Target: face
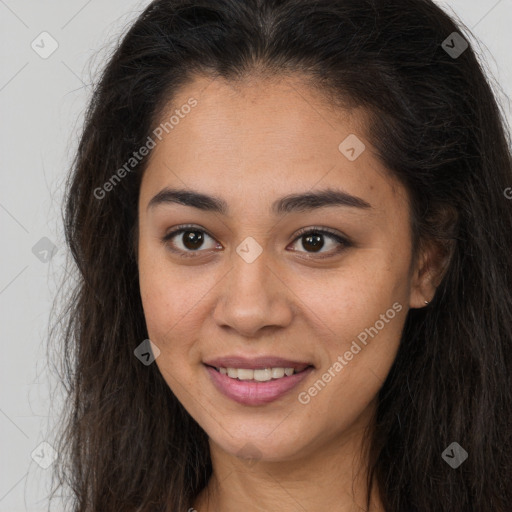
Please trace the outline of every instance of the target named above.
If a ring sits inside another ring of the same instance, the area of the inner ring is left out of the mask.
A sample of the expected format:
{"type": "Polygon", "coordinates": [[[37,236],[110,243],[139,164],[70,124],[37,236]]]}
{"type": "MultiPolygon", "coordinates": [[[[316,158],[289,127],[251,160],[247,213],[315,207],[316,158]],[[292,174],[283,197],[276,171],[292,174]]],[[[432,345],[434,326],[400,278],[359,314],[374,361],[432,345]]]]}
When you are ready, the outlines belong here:
{"type": "Polygon", "coordinates": [[[368,421],[378,393],[395,358],[407,310],[424,302],[415,280],[407,192],[378,161],[364,132],[363,112],[333,109],[320,93],[294,79],[253,81],[238,85],[208,78],[197,78],[173,100],[172,112],[161,117],[164,123],[178,109],[172,127],[158,132],[142,182],[139,200],[139,230],[138,251],[141,294],[149,337],[161,352],[155,362],[173,393],[221,451],[234,455],[250,450],[263,460],[293,460],[341,438],[368,421]]]}

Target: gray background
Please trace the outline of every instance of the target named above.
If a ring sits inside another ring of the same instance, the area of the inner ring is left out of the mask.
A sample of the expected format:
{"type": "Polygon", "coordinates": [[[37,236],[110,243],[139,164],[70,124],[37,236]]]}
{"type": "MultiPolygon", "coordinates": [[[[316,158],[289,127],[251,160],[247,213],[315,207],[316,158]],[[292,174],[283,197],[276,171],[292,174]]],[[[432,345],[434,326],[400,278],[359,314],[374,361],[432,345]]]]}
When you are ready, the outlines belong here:
{"type": "MultiPolygon", "coordinates": [[[[0,295],[2,346],[0,381],[0,512],[47,511],[47,497],[52,467],[41,467],[51,463],[51,448],[40,443],[52,443],[52,428],[62,400],[45,356],[50,313],[66,261],[66,251],[61,224],[61,205],[64,182],[79,137],[83,112],[91,92],[90,86],[118,37],[149,1],[108,0],[61,0],[35,1],[0,0],[0,55],[1,168],[0,209],[1,244],[0,295]],[[52,49],[52,44],[59,46],[47,59],[40,56],[52,49]],[[48,36],[39,36],[47,31],[56,43],[48,36]]],[[[512,0],[452,0],[436,2],[460,18],[475,34],[479,41],[472,41],[488,74],[492,75],[496,93],[510,124],[512,89],[512,67],[510,59],[512,15],[512,0]]],[[[56,499],[51,510],[60,510],[56,499]]]]}

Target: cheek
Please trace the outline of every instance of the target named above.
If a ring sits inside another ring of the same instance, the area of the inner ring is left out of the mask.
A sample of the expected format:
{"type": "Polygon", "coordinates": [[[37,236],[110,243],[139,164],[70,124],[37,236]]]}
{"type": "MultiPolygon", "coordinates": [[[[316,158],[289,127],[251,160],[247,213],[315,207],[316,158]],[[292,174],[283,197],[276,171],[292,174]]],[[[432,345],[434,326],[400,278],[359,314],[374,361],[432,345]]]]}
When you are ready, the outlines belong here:
{"type": "Polygon", "coordinates": [[[139,263],[139,279],[141,298],[149,336],[156,339],[161,337],[165,330],[170,328],[174,309],[170,306],[174,302],[172,289],[165,285],[164,275],[161,268],[140,256],[139,263]]]}
{"type": "Polygon", "coordinates": [[[320,346],[325,350],[325,357],[322,362],[323,382],[329,382],[324,390],[321,382],[313,389],[303,391],[320,394],[325,397],[316,401],[316,406],[327,414],[330,407],[354,408],[354,415],[361,405],[371,401],[382,385],[396,356],[407,312],[408,268],[406,258],[391,260],[390,256],[376,250],[359,251],[354,263],[338,271],[329,279],[323,280],[321,287],[312,277],[301,280],[297,295],[306,298],[304,311],[309,311],[311,323],[316,322],[315,332],[317,337],[322,338],[320,346]],[[310,292],[318,289],[317,293],[310,292]]]}
{"type": "Polygon", "coordinates": [[[167,362],[174,361],[182,355],[188,357],[187,353],[194,349],[194,342],[198,337],[198,326],[202,325],[208,302],[208,293],[215,285],[216,279],[211,270],[202,270],[194,268],[194,277],[191,281],[191,267],[180,267],[172,264],[161,251],[155,250],[150,257],[150,252],[141,247],[139,261],[139,275],[140,291],[149,338],[159,347],[167,362]]]}
{"type": "Polygon", "coordinates": [[[142,236],[139,248],[139,281],[141,297],[145,319],[150,339],[162,349],[163,342],[170,333],[180,317],[180,306],[184,303],[180,299],[182,294],[180,286],[170,280],[169,267],[159,255],[160,249],[151,250],[148,242],[142,236]]]}
{"type": "Polygon", "coordinates": [[[153,259],[146,259],[142,256],[139,260],[139,276],[141,296],[149,339],[159,348],[160,353],[155,362],[168,386],[179,399],[187,404],[187,394],[181,390],[190,388],[191,383],[184,362],[187,358],[193,338],[193,333],[185,333],[187,313],[190,309],[187,303],[190,299],[190,294],[184,293],[176,281],[171,281],[167,265],[160,264],[153,259]]]}
{"type": "MultiPolygon", "coordinates": [[[[365,251],[360,250],[341,267],[331,271],[328,277],[313,273],[303,273],[299,280],[295,279],[294,292],[307,307],[302,310],[313,312],[317,323],[323,325],[327,333],[338,341],[349,341],[366,328],[372,326],[396,302],[400,303],[405,310],[409,288],[408,263],[403,255],[399,258],[376,249],[369,249],[365,251]]],[[[395,314],[393,309],[390,314],[395,314]]]]}

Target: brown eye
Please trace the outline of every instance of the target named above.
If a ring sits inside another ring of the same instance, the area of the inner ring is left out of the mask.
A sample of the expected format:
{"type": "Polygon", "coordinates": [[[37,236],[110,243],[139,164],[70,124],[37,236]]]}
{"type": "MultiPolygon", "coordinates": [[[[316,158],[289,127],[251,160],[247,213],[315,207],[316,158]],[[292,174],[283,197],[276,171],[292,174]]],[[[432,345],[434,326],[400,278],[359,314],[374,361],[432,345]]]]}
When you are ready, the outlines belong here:
{"type": "MultiPolygon", "coordinates": [[[[163,237],[162,242],[170,251],[178,254],[183,257],[192,257],[199,256],[201,252],[223,247],[214,244],[216,240],[203,230],[193,226],[182,226],[163,237]],[[213,244],[209,247],[204,247],[206,238],[211,238],[213,244]]],[[[336,255],[348,247],[352,245],[350,241],[336,233],[331,232],[325,229],[308,228],[299,233],[294,241],[294,245],[301,241],[301,246],[304,251],[297,249],[293,249],[294,252],[304,252],[307,254],[320,254],[319,258],[323,258],[336,255]],[[323,247],[327,247],[327,251],[322,251],[323,247]]]]}
{"type": "MultiPolygon", "coordinates": [[[[301,240],[301,246],[305,251],[307,253],[317,253],[321,254],[326,253],[333,253],[331,256],[340,252],[352,244],[345,238],[336,233],[331,232],[324,229],[310,229],[308,230],[303,230],[295,240],[294,244],[301,240]],[[330,239],[331,242],[326,244],[325,238],[330,239]],[[321,251],[325,246],[327,246],[327,251],[321,251]]],[[[297,252],[304,252],[296,249],[292,249],[297,252]]]]}
{"type": "Polygon", "coordinates": [[[206,250],[215,248],[215,244],[209,248],[204,246],[206,238],[210,238],[213,242],[215,240],[203,230],[193,227],[182,227],[164,236],[162,241],[172,252],[179,253],[183,256],[195,256],[194,252],[198,253],[202,250],[206,250]]]}

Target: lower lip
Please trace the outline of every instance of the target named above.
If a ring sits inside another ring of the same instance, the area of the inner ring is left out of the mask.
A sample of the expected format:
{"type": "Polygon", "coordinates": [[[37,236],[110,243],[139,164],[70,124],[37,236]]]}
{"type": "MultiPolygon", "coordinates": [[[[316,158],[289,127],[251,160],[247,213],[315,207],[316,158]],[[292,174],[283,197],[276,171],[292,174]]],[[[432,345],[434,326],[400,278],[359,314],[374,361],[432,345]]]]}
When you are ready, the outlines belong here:
{"type": "Polygon", "coordinates": [[[213,368],[205,365],[206,368],[216,388],[227,397],[241,404],[248,405],[260,405],[272,402],[278,399],[290,391],[306,378],[312,372],[314,368],[310,367],[301,372],[278,379],[263,382],[249,381],[242,381],[228,377],[227,375],[222,374],[213,368]]]}

